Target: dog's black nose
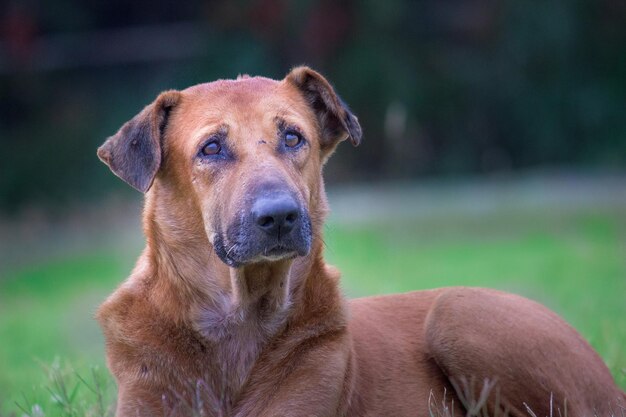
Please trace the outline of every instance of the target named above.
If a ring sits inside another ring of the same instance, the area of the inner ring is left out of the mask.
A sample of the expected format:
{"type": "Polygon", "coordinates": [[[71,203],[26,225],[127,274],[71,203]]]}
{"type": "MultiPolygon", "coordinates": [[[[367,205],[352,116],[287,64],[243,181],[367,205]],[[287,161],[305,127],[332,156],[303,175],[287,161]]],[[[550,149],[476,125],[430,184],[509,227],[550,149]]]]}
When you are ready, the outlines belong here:
{"type": "Polygon", "coordinates": [[[299,218],[299,207],[296,201],[291,197],[287,195],[280,195],[269,197],[261,197],[254,202],[252,209],[252,214],[255,224],[262,230],[272,236],[283,236],[289,233],[293,228],[299,218]]]}

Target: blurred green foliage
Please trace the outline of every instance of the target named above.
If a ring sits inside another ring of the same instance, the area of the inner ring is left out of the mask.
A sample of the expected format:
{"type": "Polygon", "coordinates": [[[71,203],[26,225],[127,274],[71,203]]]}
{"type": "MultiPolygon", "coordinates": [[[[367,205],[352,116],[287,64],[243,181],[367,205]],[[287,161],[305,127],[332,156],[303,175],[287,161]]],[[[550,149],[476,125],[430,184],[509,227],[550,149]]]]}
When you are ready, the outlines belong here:
{"type": "Polygon", "coordinates": [[[562,166],[610,169],[626,167],[626,126],[623,107],[626,102],[626,7],[621,0],[561,0],[538,2],[472,0],[434,1],[351,1],[217,0],[205,2],[137,1],[80,2],[69,0],[50,2],[26,2],[13,0],[0,7],[0,18],[7,30],[1,31],[0,68],[0,210],[12,210],[38,203],[58,203],[101,196],[106,192],[125,188],[96,161],[95,148],[162,90],[248,73],[280,78],[295,64],[308,63],[326,74],[360,118],[365,130],[365,145],[356,153],[343,146],[330,170],[337,181],[499,172],[542,166],[562,166]]]}

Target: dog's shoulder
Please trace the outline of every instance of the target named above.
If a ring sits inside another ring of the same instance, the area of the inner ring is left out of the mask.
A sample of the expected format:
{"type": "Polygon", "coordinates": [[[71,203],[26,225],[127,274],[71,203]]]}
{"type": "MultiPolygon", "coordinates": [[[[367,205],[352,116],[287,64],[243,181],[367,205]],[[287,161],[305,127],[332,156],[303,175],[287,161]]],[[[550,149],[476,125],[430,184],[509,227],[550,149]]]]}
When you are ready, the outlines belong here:
{"type": "Polygon", "coordinates": [[[131,274],[102,304],[96,312],[96,318],[101,327],[108,345],[117,342],[130,342],[138,336],[137,331],[148,328],[146,320],[154,320],[155,309],[150,300],[150,288],[151,269],[146,259],[140,257],[135,268],[131,274]]]}
{"type": "Polygon", "coordinates": [[[128,280],[123,283],[114,293],[110,295],[98,309],[96,314],[96,318],[100,325],[106,340],[107,345],[111,345],[115,343],[131,343],[142,324],[139,320],[147,316],[148,305],[146,295],[137,281],[131,276],[128,280]]]}
{"type": "Polygon", "coordinates": [[[144,380],[155,372],[148,373],[144,369],[156,370],[156,364],[163,362],[160,353],[162,345],[167,344],[173,334],[171,323],[161,313],[150,297],[149,277],[133,274],[113,293],[109,296],[99,308],[96,314],[96,318],[100,325],[105,339],[108,365],[118,380],[131,381],[144,380]]]}

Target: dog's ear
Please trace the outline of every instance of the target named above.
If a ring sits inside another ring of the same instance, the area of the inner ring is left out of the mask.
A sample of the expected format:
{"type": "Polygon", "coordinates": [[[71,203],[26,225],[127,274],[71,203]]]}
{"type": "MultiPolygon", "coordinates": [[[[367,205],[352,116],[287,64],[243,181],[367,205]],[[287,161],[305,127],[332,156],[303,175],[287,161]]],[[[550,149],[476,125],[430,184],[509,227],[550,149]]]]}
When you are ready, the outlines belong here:
{"type": "Polygon", "coordinates": [[[112,172],[134,188],[145,193],[151,186],[161,164],[162,155],[161,144],[161,139],[167,124],[169,113],[180,99],[180,93],[176,91],[167,91],[160,94],[154,102],[144,108],[139,114],[123,125],[116,134],[108,138],[102,146],[98,148],[97,155],[110,168],[112,172]]]}
{"type": "Polygon", "coordinates": [[[338,143],[348,138],[354,146],[359,146],[362,136],[362,130],[356,116],[352,114],[348,107],[335,92],[329,82],[322,75],[307,67],[303,66],[294,68],[284,79],[298,88],[308,102],[318,118],[321,130],[322,150],[326,155],[330,155],[338,143]]]}

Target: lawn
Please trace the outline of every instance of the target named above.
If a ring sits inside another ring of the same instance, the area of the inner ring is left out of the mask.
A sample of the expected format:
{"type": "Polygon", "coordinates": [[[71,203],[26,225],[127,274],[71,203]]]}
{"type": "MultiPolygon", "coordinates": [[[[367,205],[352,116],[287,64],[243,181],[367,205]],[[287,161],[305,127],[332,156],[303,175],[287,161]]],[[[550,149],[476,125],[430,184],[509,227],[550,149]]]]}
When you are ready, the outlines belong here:
{"type": "MultiPolygon", "coordinates": [[[[587,208],[565,210],[511,209],[472,215],[435,214],[391,222],[352,222],[332,221],[326,227],[325,241],[328,261],[342,270],[345,292],[352,297],[456,285],[485,286],[516,292],[544,303],[562,315],[582,333],[600,353],[622,387],[626,387],[626,219],[622,208],[587,208]]],[[[96,307],[128,273],[141,249],[133,245],[131,249],[110,247],[86,248],[47,261],[7,271],[0,280],[0,406],[5,414],[25,414],[15,405],[16,401],[33,416],[40,415],[35,404],[40,405],[47,416],[59,415],[66,401],[95,403],[97,397],[77,378],[76,373],[90,382],[92,367],[99,367],[99,375],[106,377],[103,359],[103,342],[92,314],[96,307]],[[68,376],[66,394],[62,394],[64,387],[55,386],[54,377],[59,374],[68,376]]]]}

